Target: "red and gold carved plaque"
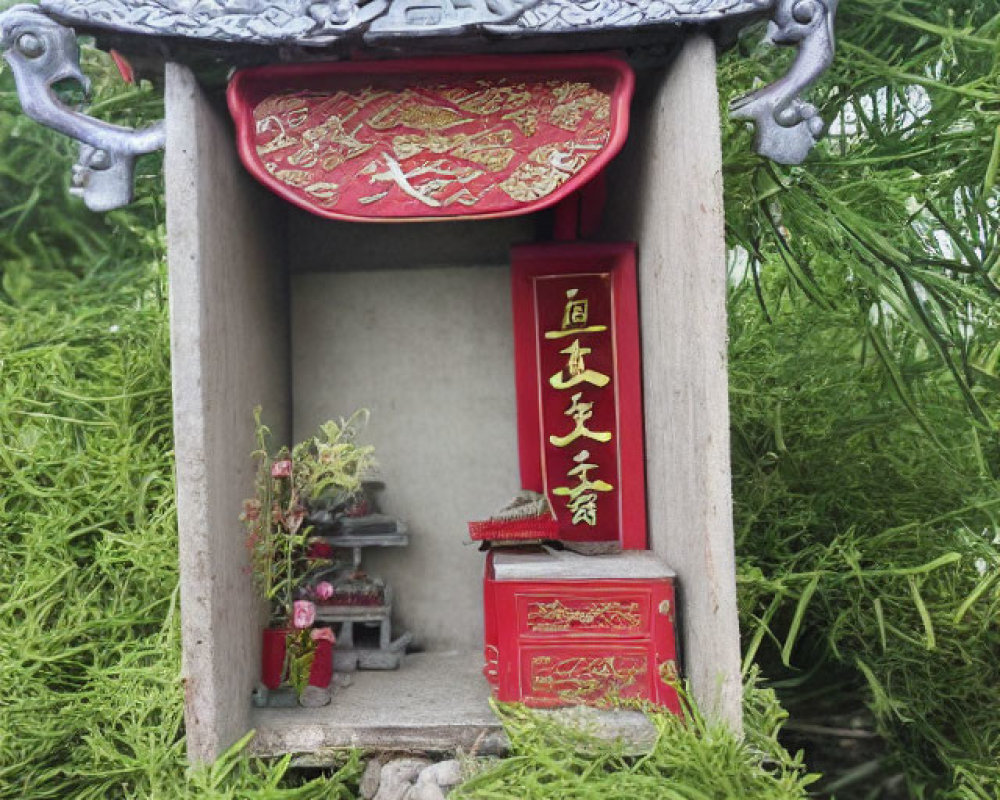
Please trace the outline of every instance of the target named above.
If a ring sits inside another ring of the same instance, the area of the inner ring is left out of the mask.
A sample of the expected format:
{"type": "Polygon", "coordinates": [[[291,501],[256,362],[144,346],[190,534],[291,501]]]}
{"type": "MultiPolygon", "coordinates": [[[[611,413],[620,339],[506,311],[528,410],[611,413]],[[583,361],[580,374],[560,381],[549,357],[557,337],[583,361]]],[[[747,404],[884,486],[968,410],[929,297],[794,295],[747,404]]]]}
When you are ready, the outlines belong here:
{"type": "Polygon", "coordinates": [[[519,444],[522,483],[525,488],[546,493],[559,522],[559,538],[580,541],[619,541],[626,549],[645,549],[646,530],[640,364],[634,245],[576,243],[526,246],[513,249],[513,289],[519,444]]]}
{"type": "Polygon", "coordinates": [[[619,59],[600,55],[533,57],[470,57],[379,62],[279,65],[239,71],[230,83],[228,99],[237,127],[239,152],[247,168],[262,182],[288,201],[327,218],[363,221],[504,217],[531,212],[554,204],[595,176],[620,149],[627,133],[629,104],[634,80],[629,67],[619,59]]]}

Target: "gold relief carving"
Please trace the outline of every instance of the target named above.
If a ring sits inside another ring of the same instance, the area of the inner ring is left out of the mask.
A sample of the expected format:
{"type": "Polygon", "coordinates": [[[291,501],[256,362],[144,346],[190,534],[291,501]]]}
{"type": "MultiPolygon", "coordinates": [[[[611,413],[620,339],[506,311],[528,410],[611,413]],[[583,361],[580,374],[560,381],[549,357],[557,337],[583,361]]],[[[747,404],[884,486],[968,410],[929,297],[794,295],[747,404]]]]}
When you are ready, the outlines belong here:
{"type": "Polygon", "coordinates": [[[676,661],[670,659],[661,663],[658,670],[660,678],[664,683],[673,684],[678,682],[679,678],[679,673],[676,661]]]}
{"type": "Polygon", "coordinates": [[[509,146],[514,139],[510,131],[487,131],[479,134],[459,134],[452,136],[437,134],[410,134],[397,136],[392,141],[394,153],[400,161],[428,152],[438,155],[447,154],[475,162],[494,172],[498,172],[507,169],[516,152],[509,146]]]}
{"type": "Polygon", "coordinates": [[[472,90],[465,87],[448,88],[441,95],[464,111],[481,115],[495,114],[504,111],[515,111],[529,104],[532,99],[532,93],[523,83],[507,86],[497,86],[485,81],[478,81],[477,84],[483,88],[472,90]]]}
{"type": "Polygon", "coordinates": [[[278,169],[277,165],[268,163],[268,169],[276,178],[289,185],[297,187],[303,187],[311,183],[312,177],[308,171],[302,170],[298,170],[278,169]]]}
{"type": "Polygon", "coordinates": [[[400,89],[369,86],[337,90],[276,94],[262,100],[254,109],[257,136],[256,151],[267,171],[299,194],[326,206],[338,205],[346,215],[355,207],[397,205],[411,198],[430,208],[443,209],[453,205],[503,208],[511,202],[529,204],[550,196],[587,166],[610,142],[610,94],[583,82],[566,80],[491,81],[483,79],[457,86],[442,84],[400,89]]]}
{"type": "Polygon", "coordinates": [[[500,184],[500,189],[513,199],[522,202],[533,202],[551,194],[570,178],[579,172],[604,146],[607,140],[606,134],[603,142],[571,142],[563,144],[545,144],[533,151],[526,162],[522,163],[511,175],[500,184]]]}
{"type": "Polygon", "coordinates": [[[375,130],[388,130],[396,127],[403,126],[425,131],[440,131],[473,121],[471,117],[463,117],[457,110],[441,105],[437,105],[431,100],[425,100],[415,93],[409,90],[399,93],[398,98],[374,115],[368,121],[368,125],[375,130]]]}
{"type": "Polygon", "coordinates": [[[617,631],[637,630],[641,628],[642,620],[639,602],[605,601],[594,601],[578,607],[567,606],[560,599],[547,603],[541,602],[533,603],[528,606],[527,622],[530,630],[547,632],[568,631],[581,627],[617,631]]]}
{"type": "MultiPolygon", "coordinates": [[[[384,159],[387,169],[380,172],[381,167],[375,160],[361,170],[361,174],[369,176],[372,182],[394,183],[407,195],[431,207],[443,207],[456,203],[472,206],[479,199],[462,186],[484,174],[481,170],[459,165],[455,166],[445,159],[418,166],[406,171],[400,162],[385,153],[384,159]]],[[[373,201],[381,198],[374,196],[373,201]]]]}
{"type": "Polygon", "coordinates": [[[535,656],[531,663],[531,688],[533,693],[553,695],[566,702],[581,703],[598,699],[610,699],[636,684],[647,672],[646,658],[642,656],[578,656],[558,660],[550,656],[535,656]]]}
{"type": "Polygon", "coordinates": [[[559,102],[550,112],[549,121],[554,125],[568,131],[576,131],[589,111],[595,121],[604,121],[610,118],[610,97],[585,83],[566,83],[553,88],[553,94],[559,102]]]}
{"type": "Polygon", "coordinates": [[[664,599],[660,604],[658,609],[660,614],[664,616],[669,616],[671,609],[671,604],[669,599],[664,599]]]}
{"type": "Polygon", "coordinates": [[[334,206],[339,198],[339,187],[337,183],[317,182],[303,188],[306,192],[326,206],[334,206]]]}
{"type": "Polygon", "coordinates": [[[539,112],[537,108],[528,105],[528,107],[507,113],[501,118],[505,121],[510,121],[518,127],[522,134],[529,137],[534,136],[537,131],[539,112]]]}
{"type": "Polygon", "coordinates": [[[611,492],[614,487],[601,479],[593,480],[588,476],[591,471],[598,468],[596,464],[586,463],[590,456],[589,450],[581,450],[572,460],[578,465],[569,471],[568,477],[578,479],[577,485],[572,487],[557,487],[553,489],[553,496],[567,497],[566,506],[572,513],[572,524],[587,524],[593,527],[597,525],[597,506],[598,496],[595,492],[611,492]]]}

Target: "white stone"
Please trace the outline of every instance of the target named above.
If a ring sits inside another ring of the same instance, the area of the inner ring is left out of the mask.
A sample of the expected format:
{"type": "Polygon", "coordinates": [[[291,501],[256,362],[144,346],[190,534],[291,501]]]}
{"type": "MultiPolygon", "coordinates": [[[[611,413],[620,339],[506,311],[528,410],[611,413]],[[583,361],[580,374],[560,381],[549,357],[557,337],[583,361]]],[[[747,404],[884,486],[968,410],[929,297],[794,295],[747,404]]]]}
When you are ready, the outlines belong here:
{"type": "Polygon", "coordinates": [[[430,765],[421,772],[417,780],[417,785],[432,783],[440,787],[449,788],[461,782],[462,778],[462,767],[460,762],[454,758],[430,765]]]}
{"type": "Polygon", "coordinates": [[[368,762],[359,784],[359,792],[362,800],[374,800],[379,788],[382,763],[378,758],[372,758],[368,762]]]}
{"type": "Polygon", "coordinates": [[[432,782],[427,782],[421,783],[419,782],[409,788],[404,796],[404,800],[445,800],[446,795],[442,789],[436,784],[432,782]]]}
{"type": "Polygon", "coordinates": [[[379,789],[373,800],[404,800],[413,782],[424,768],[430,764],[430,760],[414,758],[392,760],[381,767],[379,789]]]}

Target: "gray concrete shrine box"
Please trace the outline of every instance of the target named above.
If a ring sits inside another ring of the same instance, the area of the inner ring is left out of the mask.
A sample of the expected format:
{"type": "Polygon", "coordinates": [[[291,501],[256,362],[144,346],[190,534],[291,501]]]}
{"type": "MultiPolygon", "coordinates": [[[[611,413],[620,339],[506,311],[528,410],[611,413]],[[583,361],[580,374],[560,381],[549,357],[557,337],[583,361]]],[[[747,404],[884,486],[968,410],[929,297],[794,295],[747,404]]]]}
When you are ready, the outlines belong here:
{"type": "MultiPolygon", "coordinates": [[[[443,750],[495,746],[499,740],[482,676],[482,554],[466,543],[465,522],[488,514],[518,489],[508,247],[537,237],[539,217],[484,222],[369,225],[323,221],[290,207],[256,184],[237,161],[232,128],[221,97],[203,90],[186,67],[167,66],[167,192],[186,712],[189,755],[193,761],[209,761],[253,727],[257,753],[298,752],[322,763],[336,747],[353,746],[443,750]],[[254,595],[238,510],[253,491],[253,407],[259,403],[278,443],[302,440],[324,421],[366,406],[372,413],[367,439],[376,446],[385,482],[384,507],[410,525],[411,547],[386,550],[365,564],[395,587],[398,630],[411,630],[421,650],[398,672],[364,673],[326,709],[251,709],[250,694],[258,678],[262,611],[254,595]]],[[[630,141],[611,169],[604,239],[638,241],[650,547],[678,572],[685,673],[704,709],[738,727],[740,690],[728,451],[724,242],[714,45],[705,37],[693,37],[667,70],[640,74],[630,141]]]]}

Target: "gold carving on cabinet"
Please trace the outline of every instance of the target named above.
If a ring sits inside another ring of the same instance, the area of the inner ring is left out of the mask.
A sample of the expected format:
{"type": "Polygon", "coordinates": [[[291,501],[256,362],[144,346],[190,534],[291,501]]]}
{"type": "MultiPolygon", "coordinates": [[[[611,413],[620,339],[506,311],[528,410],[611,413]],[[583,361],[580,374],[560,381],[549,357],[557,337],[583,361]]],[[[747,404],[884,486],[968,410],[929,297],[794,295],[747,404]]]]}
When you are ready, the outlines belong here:
{"type": "MultiPolygon", "coordinates": [[[[394,183],[407,195],[431,207],[446,207],[455,203],[471,206],[479,199],[463,186],[484,174],[479,170],[463,166],[451,166],[447,160],[442,159],[405,170],[401,163],[387,154],[383,154],[386,170],[380,171],[380,165],[373,161],[359,173],[369,176],[371,182],[394,183]],[[421,179],[419,186],[416,179],[421,179]]],[[[363,198],[362,202],[373,202],[384,197],[385,193],[363,198]]]]}
{"type": "Polygon", "coordinates": [[[569,631],[580,627],[615,631],[636,630],[641,629],[642,621],[639,603],[635,602],[607,601],[594,601],[580,607],[569,607],[558,599],[548,603],[538,602],[529,605],[527,618],[528,626],[532,631],[554,632],[559,631],[569,631]]]}
{"type": "Polygon", "coordinates": [[[553,125],[569,131],[576,131],[588,111],[593,112],[594,121],[604,121],[610,117],[610,97],[585,83],[566,82],[553,88],[553,94],[559,102],[550,113],[550,121],[553,125]]]}
{"type": "Polygon", "coordinates": [[[645,675],[647,670],[645,656],[578,656],[557,660],[550,656],[535,656],[531,663],[531,688],[533,693],[553,695],[566,702],[580,703],[602,699],[611,699],[633,686],[645,675]]]}
{"type": "Polygon", "coordinates": [[[679,673],[676,661],[669,659],[660,664],[658,671],[661,679],[664,683],[673,684],[677,683],[679,679],[679,673]]]}
{"type": "Polygon", "coordinates": [[[475,162],[494,172],[500,172],[507,168],[516,154],[514,149],[510,147],[514,136],[508,131],[486,131],[475,134],[457,134],[453,136],[438,134],[409,134],[396,136],[392,141],[394,155],[401,161],[427,152],[437,155],[448,154],[475,162]]]}
{"type": "Polygon", "coordinates": [[[515,111],[523,108],[531,102],[533,95],[524,83],[506,86],[497,86],[485,81],[479,81],[478,85],[482,88],[474,89],[463,87],[447,88],[441,95],[464,111],[482,115],[496,114],[502,111],[515,111]]]}

